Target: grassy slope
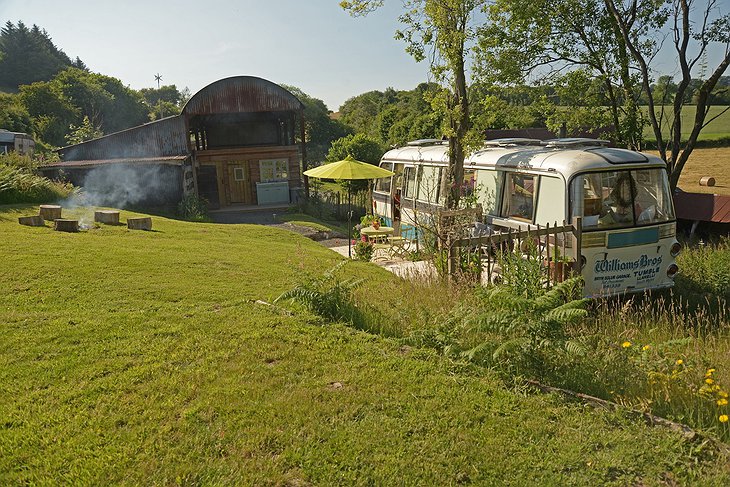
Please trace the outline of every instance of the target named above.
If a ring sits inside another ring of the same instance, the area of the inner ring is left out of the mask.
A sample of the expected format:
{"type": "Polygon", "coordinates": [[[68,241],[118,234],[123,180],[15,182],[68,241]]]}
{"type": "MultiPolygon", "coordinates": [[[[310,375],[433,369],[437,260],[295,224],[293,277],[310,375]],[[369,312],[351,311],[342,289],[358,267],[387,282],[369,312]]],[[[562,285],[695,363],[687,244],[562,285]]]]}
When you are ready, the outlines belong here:
{"type": "MultiPolygon", "coordinates": [[[[509,392],[489,373],[452,364],[428,351],[403,349],[397,343],[339,326],[320,327],[310,315],[285,316],[251,303],[250,299],[272,299],[307,270],[322,271],[339,259],[334,253],[297,235],[258,226],[197,224],[154,218],[155,232],[130,232],[124,227],[107,227],[73,235],[17,225],[15,218],[33,210],[0,208],[0,309],[0,483],[251,484],[312,482],[318,484],[452,484],[457,482],[566,484],[691,482],[721,483],[729,473],[696,448],[666,430],[644,426],[616,414],[568,405],[553,397],[509,392]]],[[[370,264],[353,264],[351,271],[370,277],[373,287],[395,278],[370,264]]]]}

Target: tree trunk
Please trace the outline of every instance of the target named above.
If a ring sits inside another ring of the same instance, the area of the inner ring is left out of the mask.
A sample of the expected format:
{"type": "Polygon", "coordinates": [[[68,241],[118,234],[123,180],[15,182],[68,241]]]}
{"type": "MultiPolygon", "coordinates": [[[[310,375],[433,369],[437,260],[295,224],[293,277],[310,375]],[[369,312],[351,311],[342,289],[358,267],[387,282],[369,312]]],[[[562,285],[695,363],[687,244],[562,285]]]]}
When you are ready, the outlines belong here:
{"type": "Polygon", "coordinates": [[[461,187],[464,177],[464,172],[463,168],[465,156],[464,145],[464,139],[469,128],[469,113],[466,80],[462,51],[459,61],[455,62],[454,69],[454,84],[453,103],[451,107],[450,122],[452,133],[449,139],[449,189],[447,203],[447,208],[454,208],[458,207],[461,194],[461,187]]]}

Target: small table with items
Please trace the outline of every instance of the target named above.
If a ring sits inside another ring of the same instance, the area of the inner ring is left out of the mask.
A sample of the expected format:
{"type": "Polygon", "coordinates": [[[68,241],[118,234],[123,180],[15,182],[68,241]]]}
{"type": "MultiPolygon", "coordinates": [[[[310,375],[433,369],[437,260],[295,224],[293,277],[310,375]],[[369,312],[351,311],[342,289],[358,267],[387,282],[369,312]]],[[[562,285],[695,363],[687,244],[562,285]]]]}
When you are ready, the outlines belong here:
{"type": "MultiPolygon", "coordinates": [[[[380,226],[377,230],[372,226],[361,228],[360,232],[366,239],[374,245],[375,251],[384,251],[386,258],[391,259],[399,258],[404,260],[407,256],[406,241],[402,236],[394,237],[394,228],[390,227],[380,226]]],[[[384,256],[374,256],[374,261],[384,256]]]]}
{"type": "Polygon", "coordinates": [[[384,243],[388,241],[388,237],[392,236],[394,233],[394,228],[391,227],[381,226],[377,229],[372,226],[361,228],[360,232],[362,236],[363,234],[370,242],[374,243],[384,243]]]}

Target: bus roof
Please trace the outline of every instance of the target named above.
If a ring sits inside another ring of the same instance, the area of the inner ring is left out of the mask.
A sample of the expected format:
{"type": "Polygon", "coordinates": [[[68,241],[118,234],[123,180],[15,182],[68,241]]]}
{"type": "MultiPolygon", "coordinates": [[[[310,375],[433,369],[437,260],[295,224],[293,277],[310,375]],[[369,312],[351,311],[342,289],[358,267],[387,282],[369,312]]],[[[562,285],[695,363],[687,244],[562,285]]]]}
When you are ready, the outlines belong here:
{"type": "MultiPolygon", "coordinates": [[[[593,139],[555,139],[541,142],[531,139],[499,139],[492,141],[486,141],[484,148],[472,154],[465,159],[464,165],[465,169],[481,167],[511,168],[526,170],[554,171],[562,174],[566,177],[579,172],[604,169],[616,170],[625,165],[632,167],[666,167],[665,162],[656,156],[628,150],[606,147],[607,142],[593,139]]],[[[448,145],[441,143],[429,145],[407,146],[388,151],[381,160],[388,161],[410,163],[425,163],[446,164],[448,160],[448,145]]]]}

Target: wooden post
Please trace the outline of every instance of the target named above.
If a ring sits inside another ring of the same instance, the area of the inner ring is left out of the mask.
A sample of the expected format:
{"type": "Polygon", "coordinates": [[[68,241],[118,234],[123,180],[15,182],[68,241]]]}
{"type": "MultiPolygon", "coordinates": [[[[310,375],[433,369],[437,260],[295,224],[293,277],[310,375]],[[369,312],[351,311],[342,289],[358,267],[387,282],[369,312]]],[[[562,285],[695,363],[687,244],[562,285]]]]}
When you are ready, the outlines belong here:
{"type": "Polygon", "coordinates": [[[45,226],[44,218],[38,215],[30,216],[19,217],[18,220],[19,224],[28,226],[32,226],[36,227],[45,226]]]}
{"type": "Polygon", "coordinates": [[[100,210],[95,212],[95,222],[115,225],[119,224],[119,218],[120,214],[119,211],[107,210],[100,210]]]}
{"type": "Polygon", "coordinates": [[[79,227],[78,220],[64,219],[54,219],[54,230],[58,231],[69,232],[79,232],[79,227]]]}
{"type": "Polygon", "coordinates": [[[573,241],[572,239],[575,262],[574,263],[574,270],[577,275],[580,275],[582,270],[581,267],[581,261],[582,253],[581,255],[582,239],[582,217],[577,216],[573,220],[573,229],[572,227],[573,241]]]}
{"type": "Polygon", "coordinates": [[[152,230],[152,221],[151,217],[143,217],[139,218],[128,218],[127,223],[128,229],[145,230],[152,230]]]}
{"type": "Polygon", "coordinates": [[[57,205],[40,205],[39,210],[39,216],[46,220],[53,220],[60,219],[62,210],[61,206],[57,205]]]}
{"type": "Polygon", "coordinates": [[[448,278],[451,282],[454,278],[454,276],[456,269],[456,247],[453,243],[450,237],[447,240],[448,257],[447,258],[447,272],[448,278]]]}
{"type": "Polygon", "coordinates": [[[546,228],[546,255],[547,259],[548,277],[548,288],[550,288],[553,283],[551,279],[551,264],[550,241],[550,225],[551,224],[547,223],[546,228]]]}

